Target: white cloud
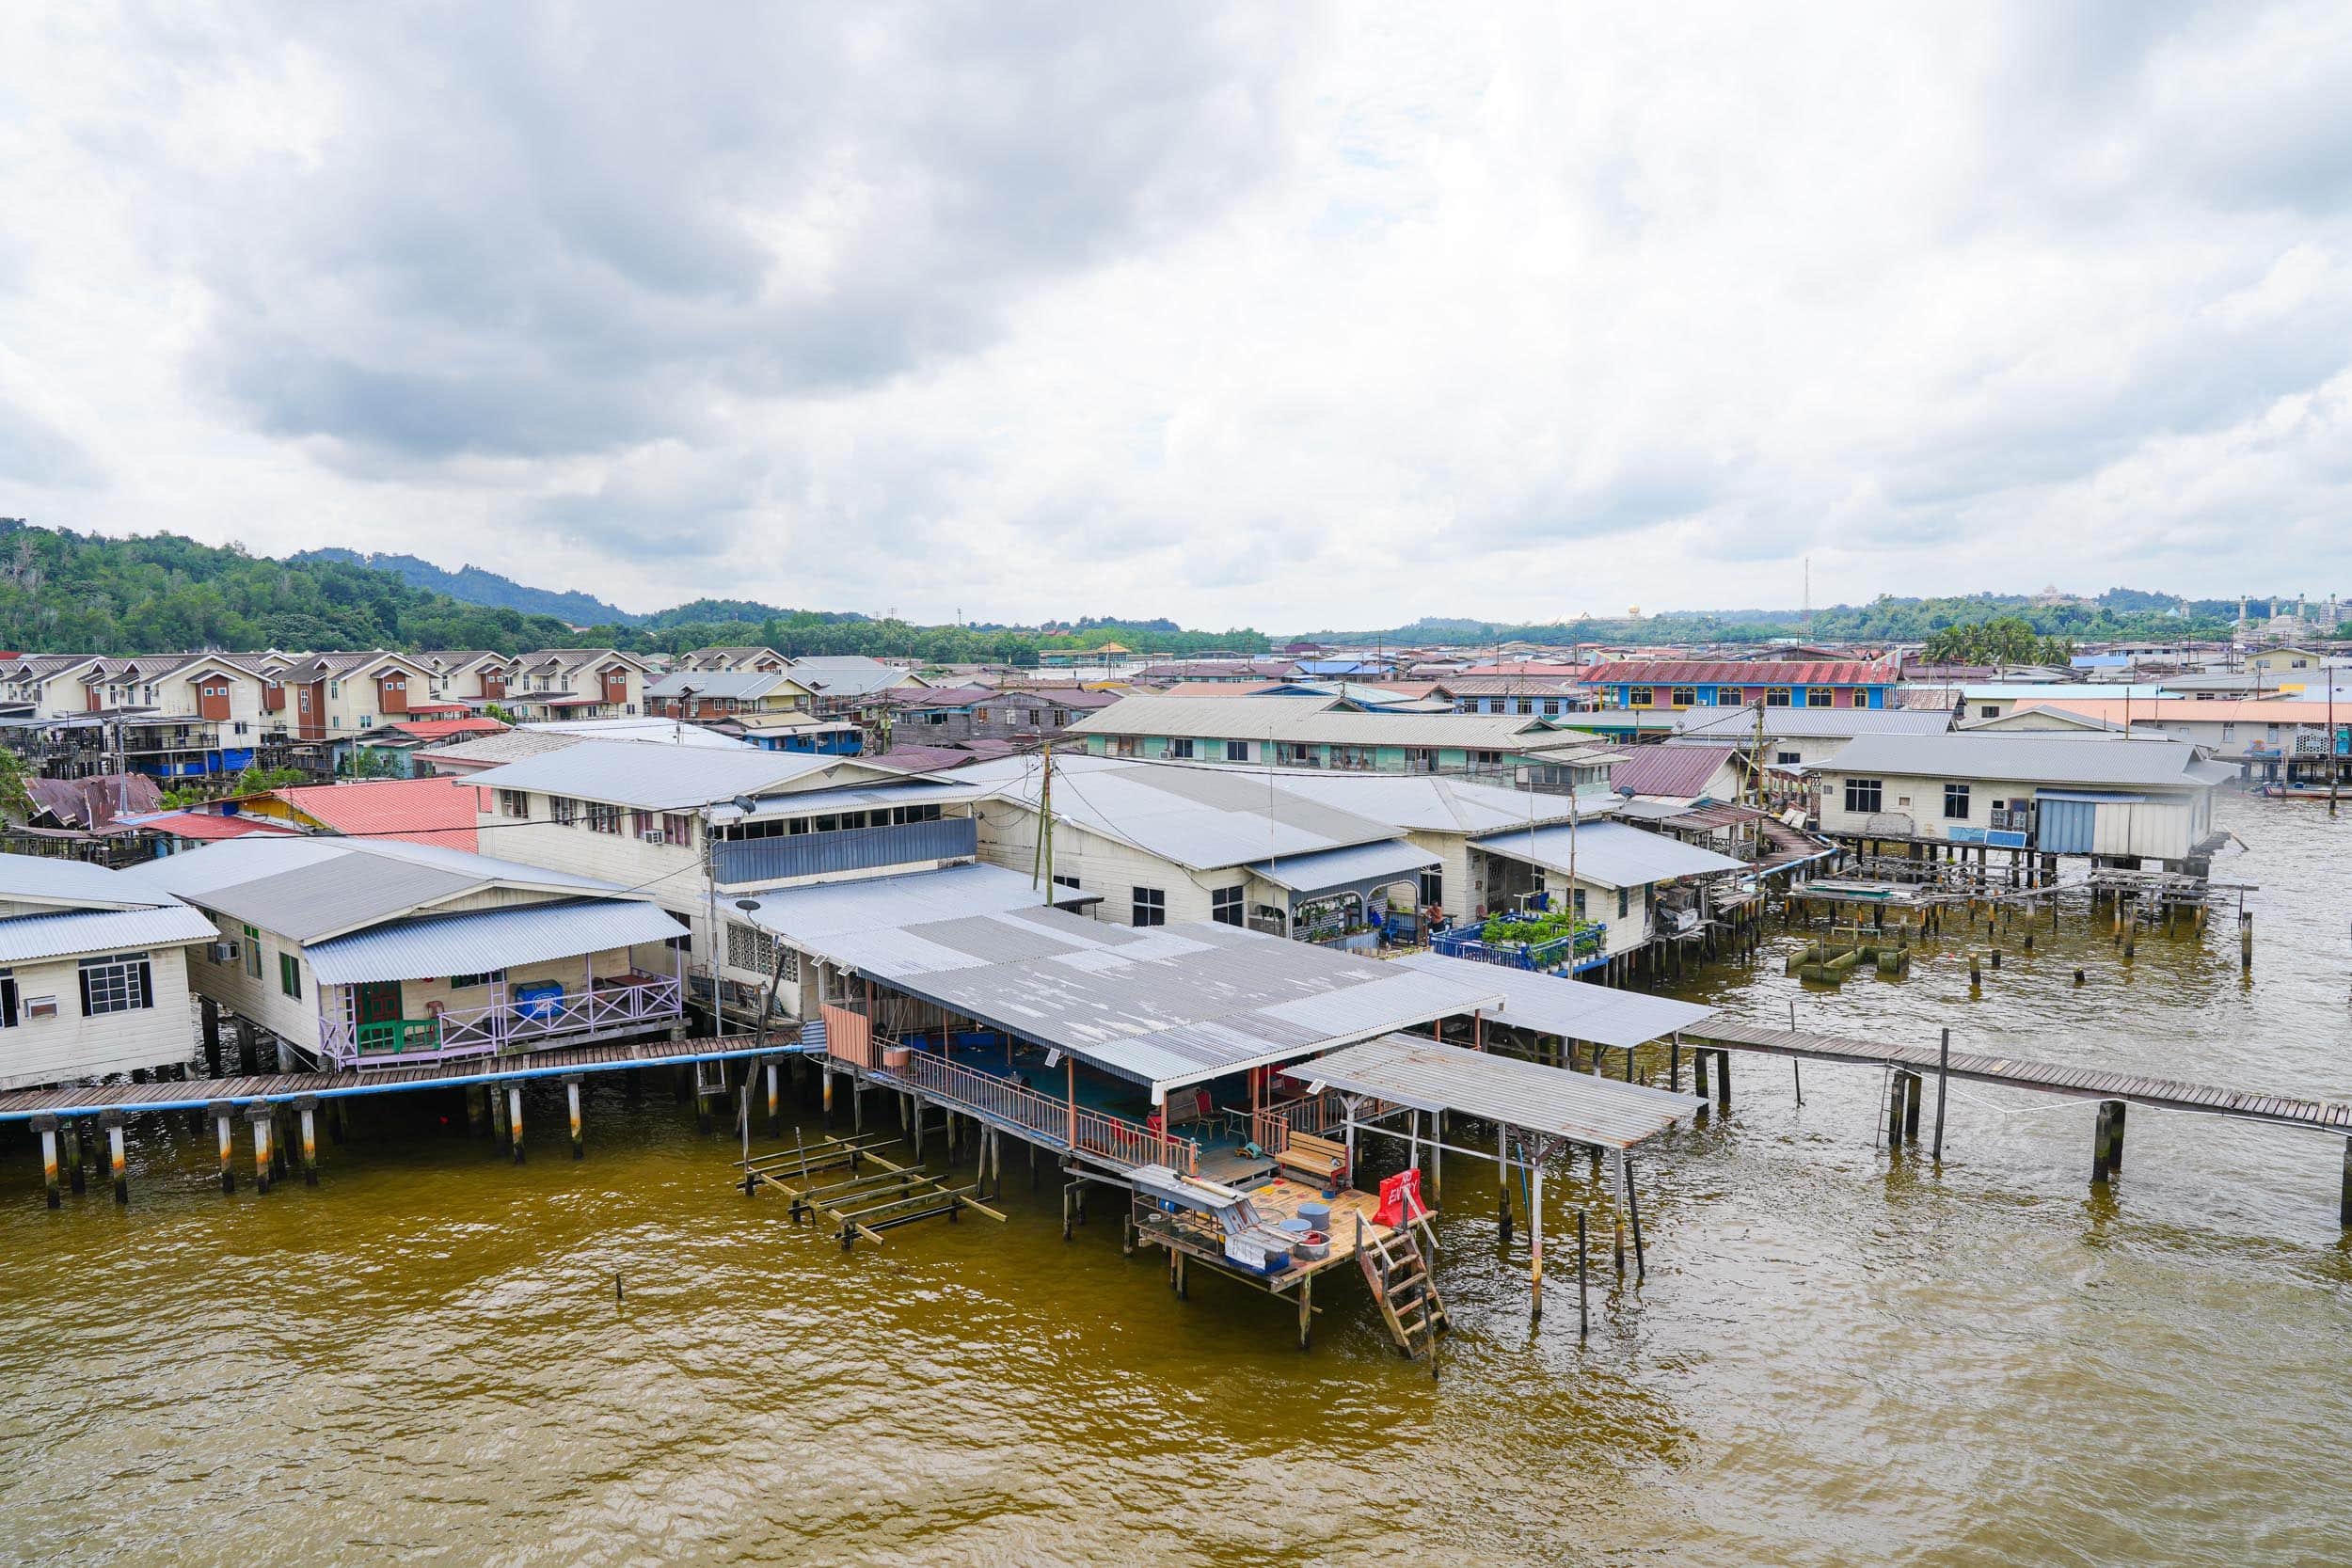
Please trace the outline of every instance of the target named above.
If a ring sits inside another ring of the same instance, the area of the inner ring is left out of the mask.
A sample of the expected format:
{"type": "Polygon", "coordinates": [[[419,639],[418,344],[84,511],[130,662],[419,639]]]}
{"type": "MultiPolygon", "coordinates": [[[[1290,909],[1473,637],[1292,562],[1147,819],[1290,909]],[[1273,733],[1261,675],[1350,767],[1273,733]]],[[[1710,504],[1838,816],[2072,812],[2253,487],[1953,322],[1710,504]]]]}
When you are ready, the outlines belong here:
{"type": "Polygon", "coordinates": [[[644,609],[704,594],[991,620],[1106,610],[1278,628],[1794,602],[1806,552],[1817,599],[2065,583],[2226,592],[2352,586],[2345,383],[2352,347],[2352,25],[2339,6],[1971,8],[1929,19],[1875,6],[1433,8],[867,8],[749,31],[509,8],[416,25],[373,14],[234,8],[172,30],[90,14],[0,17],[0,194],[56,218],[0,256],[0,407],[40,408],[0,450],[0,512],[101,531],[166,527],[276,550],[330,542],[468,562],[644,609]]]}

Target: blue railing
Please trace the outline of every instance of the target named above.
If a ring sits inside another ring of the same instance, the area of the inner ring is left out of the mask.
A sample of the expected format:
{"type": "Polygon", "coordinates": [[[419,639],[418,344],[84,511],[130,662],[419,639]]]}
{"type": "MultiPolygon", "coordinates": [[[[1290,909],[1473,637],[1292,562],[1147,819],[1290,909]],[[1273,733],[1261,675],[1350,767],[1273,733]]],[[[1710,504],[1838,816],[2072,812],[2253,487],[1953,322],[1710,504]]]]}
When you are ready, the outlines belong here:
{"type": "Polygon", "coordinates": [[[977,821],[970,817],[946,817],[933,821],[714,843],[711,847],[715,880],[727,885],[779,881],[803,877],[977,856],[977,821]]]}
{"type": "Polygon", "coordinates": [[[1431,937],[1432,949],[1441,955],[1531,971],[1546,971],[1567,965],[1577,967],[1603,954],[1607,926],[1602,923],[1589,923],[1578,928],[1573,937],[1565,934],[1541,942],[1487,943],[1479,937],[1477,927],[1436,933],[1431,937]]]}

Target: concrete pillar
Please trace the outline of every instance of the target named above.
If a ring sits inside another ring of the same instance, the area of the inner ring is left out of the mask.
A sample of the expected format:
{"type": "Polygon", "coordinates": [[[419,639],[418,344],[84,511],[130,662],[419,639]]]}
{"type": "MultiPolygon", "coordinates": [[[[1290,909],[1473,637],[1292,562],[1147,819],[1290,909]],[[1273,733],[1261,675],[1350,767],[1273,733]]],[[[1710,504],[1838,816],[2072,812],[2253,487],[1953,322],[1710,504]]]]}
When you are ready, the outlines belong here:
{"type": "Polygon", "coordinates": [[[510,1081],[506,1086],[508,1118],[514,1163],[522,1164],[525,1160],[522,1110],[521,1088],[519,1082],[510,1081]]]}
{"type": "Polygon", "coordinates": [[[86,1192],[86,1175],[83,1160],[79,1118],[69,1116],[61,1119],[60,1126],[63,1137],[63,1157],[72,1192],[77,1196],[86,1192]]]}
{"type": "Polygon", "coordinates": [[[128,1205],[127,1160],[125,1148],[122,1114],[117,1110],[101,1114],[100,1124],[105,1134],[109,1168],[116,1202],[128,1205]]]}
{"type": "Polygon", "coordinates": [[[584,1132],[582,1100],[583,1075],[572,1074],[563,1078],[566,1092],[572,1155],[576,1161],[584,1157],[584,1132]]]}
{"type": "Polygon", "coordinates": [[[254,1174],[257,1193],[265,1195],[269,1190],[272,1176],[274,1108],[266,1104],[248,1107],[246,1113],[253,1141],[254,1174]]]}
{"type": "Polygon", "coordinates": [[[59,1155],[57,1134],[58,1117],[43,1114],[30,1118],[39,1138],[42,1156],[47,1206],[53,1210],[61,1207],[59,1155]]]}
{"type": "Polygon", "coordinates": [[[232,1107],[229,1102],[217,1101],[208,1106],[208,1112],[215,1121],[221,1188],[224,1193],[234,1192],[232,1107]]]}
{"type": "Polygon", "coordinates": [[[771,1058],[764,1063],[766,1098],[767,1134],[771,1140],[780,1137],[781,1128],[780,1118],[779,1063],[771,1058]]]}
{"type": "Polygon", "coordinates": [[[295,1102],[299,1127],[299,1150],[304,1184],[313,1186],[317,1184],[316,1100],[312,1097],[305,1097],[295,1102]]]}

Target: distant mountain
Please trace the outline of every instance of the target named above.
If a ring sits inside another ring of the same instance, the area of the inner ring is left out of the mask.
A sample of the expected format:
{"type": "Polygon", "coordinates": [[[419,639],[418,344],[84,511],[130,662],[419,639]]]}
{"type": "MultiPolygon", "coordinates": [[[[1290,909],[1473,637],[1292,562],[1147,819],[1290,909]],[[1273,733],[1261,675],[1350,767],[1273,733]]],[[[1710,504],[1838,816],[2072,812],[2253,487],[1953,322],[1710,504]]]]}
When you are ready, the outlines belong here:
{"type": "Polygon", "coordinates": [[[287,559],[295,563],[325,562],[392,572],[412,586],[438,593],[464,603],[552,616],[574,626],[633,626],[644,620],[584,593],[550,591],[521,584],[507,577],[466,564],[453,573],[410,554],[364,553],[340,547],[326,547],[302,552],[287,559]]]}

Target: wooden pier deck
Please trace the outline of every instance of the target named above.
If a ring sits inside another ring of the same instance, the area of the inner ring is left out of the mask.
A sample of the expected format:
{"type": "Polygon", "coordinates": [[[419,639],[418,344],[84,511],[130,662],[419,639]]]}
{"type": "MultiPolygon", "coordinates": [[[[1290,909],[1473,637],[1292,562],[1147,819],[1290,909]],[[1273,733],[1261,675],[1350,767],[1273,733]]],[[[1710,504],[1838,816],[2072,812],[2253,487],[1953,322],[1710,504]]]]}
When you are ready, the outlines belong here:
{"type": "MultiPolygon", "coordinates": [[[[1945,1063],[1952,1079],[2097,1101],[2118,1101],[2163,1109],[2231,1117],[2307,1130],[2352,1136],[2352,1103],[2227,1087],[1955,1050],[1945,1063]]],[[[1702,1029],[1682,1031],[1683,1043],[1702,1048],[1747,1051],[1788,1057],[1883,1067],[1932,1076],[1942,1058],[1938,1046],[1897,1044],[1718,1021],[1702,1029]]]]}
{"type": "Polygon", "coordinates": [[[466,1086],[645,1067],[678,1067],[695,1063],[784,1054],[797,1048],[788,1037],[756,1044],[749,1034],[679,1040],[601,1043],[413,1068],[236,1076],[23,1089],[0,1092],[0,1123],[43,1116],[86,1116],[197,1110],[222,1103],[245,1106],[454,1086],[466,1086]]]}

